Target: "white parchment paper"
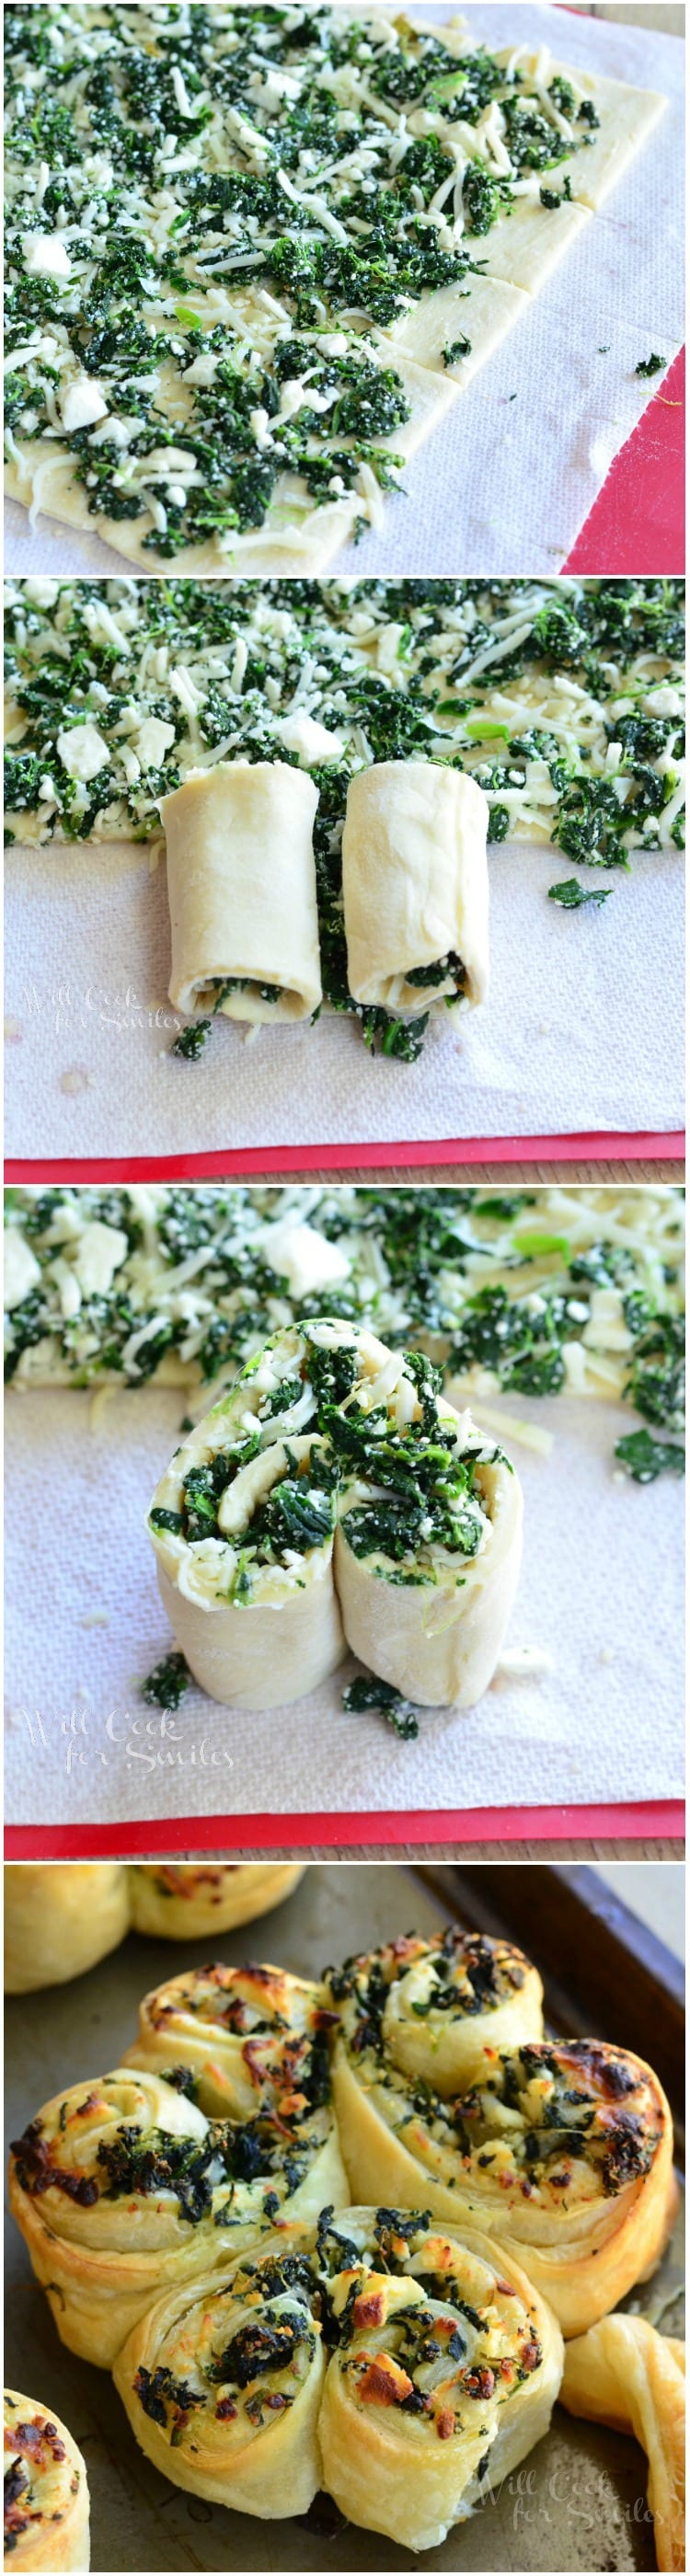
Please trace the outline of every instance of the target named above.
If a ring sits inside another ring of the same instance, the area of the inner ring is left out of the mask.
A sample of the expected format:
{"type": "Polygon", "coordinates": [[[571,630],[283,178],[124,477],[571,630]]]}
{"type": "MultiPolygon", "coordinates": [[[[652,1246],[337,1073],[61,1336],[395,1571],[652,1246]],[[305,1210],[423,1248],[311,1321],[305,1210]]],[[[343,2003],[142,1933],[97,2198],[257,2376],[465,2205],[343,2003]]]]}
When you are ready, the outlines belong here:
{"type": "MultiPolygon", "coordinates": [[[[561,62],[660,91],[669,98],[665,118],[555,275],[405,473],[405,498],[389,502],[383,529],[339,557],[339,568],[363,575],[553,574],[563,564],[615,457],[650,400],[650,384],[634,370],[655,348],[670,363],[683,341],[683,43],[637,23],[607,23],[522,0],[468,0],[464,10],[476,45],[547,41],[561,62]]],[[[33,533],[19,504],[7,504],[6,565],[10,572],[104,573],[123,569],[123,559],[93,534],[64,529],[42,517],[33,533]]],[[[453,13],[449,7],[429,5],[424,14],[439,21],[453,13]]],[[[653,399],[664,387],[654,380],[653,399]]]]}
{"type": "MultiPolygon", "coordinates": [[[[190,1688],[176,1716],[163,1716],[140,1700],[140,1681],[172,1643],[158,1595],[154,1557],[142,1524],[157,1477],[174,1446],[185,1398],[174,1391],[118,1392],[95,1428],[89,1427],[89,1398],[76,1393],[10,1394],[7,1410],[6,1814],[9,1824],[235,1815],[604,1802],[680,1796],[683,1781],[682,1498],[674,1479],[638,1488],[614,1469],[613,1442],[631,1423],[625,1409],[555,1398],[531,1409],[533,1417],[557,1435],[547,1459],[515,1445],[513,1453],[525,1494],[525,1546],[522,1576],[507,1645],[540,1650],[546,1668],[520,1680],[499,1676],[475,1712],[423,1712],[417,1742],[401,1743],[380,1719],[343,1713],[340,1688],[351,1666],[302,1705],[251,1716],[228,1712],[190,1688]]],[[[502,1408],[520,1414],[518,1401],[505,1397],[502,1408]]]]}
{"type": "Polygon", "coordinates": [[[556,849],[512,842],[490,849],[492,967],[488,1001],[480,1011],[444,1015],[430,1026],[421,1056],[413,1067],[367,1053],[355,1023],[337,1016],[295,1028],[263,1029],[250,1039],[237,1025],[220,1020],[197,1063],[170,1057],[178,1019],[166,999],[171,950],[163,860],[153,875],[142,845],[9,849],[6,866],[6,1152],[13,1157],[89,1157],[436,1139],[676,1129],[683,1126],[683,865],[679,853],[633,854],[631,876],[613,871],[583,871],[585,889],[614,884],[608,903],[569,914],[546,899],[547,887],[572,873],[571,863],[556,849]]]}

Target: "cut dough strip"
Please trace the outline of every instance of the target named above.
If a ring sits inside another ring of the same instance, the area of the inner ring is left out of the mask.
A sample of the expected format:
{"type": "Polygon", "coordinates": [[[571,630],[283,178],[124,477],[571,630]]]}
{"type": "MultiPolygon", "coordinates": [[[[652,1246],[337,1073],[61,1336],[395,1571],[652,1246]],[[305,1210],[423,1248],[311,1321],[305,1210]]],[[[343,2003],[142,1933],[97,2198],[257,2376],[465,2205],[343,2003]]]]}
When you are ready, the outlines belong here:
{"type": "Polygon", "coordinates": [[[685,2540],[685,2348],[682,2342],[662,2337],[646,2318],[623,2314],[608,2316],[568,2346],[561,2400],[570,2413],[632,2433],[646,2452],[649,2461],[648,2500],[653,2515],[657,2564],[661,2571],[681,2571],[686,2567],[685,2540]]]}

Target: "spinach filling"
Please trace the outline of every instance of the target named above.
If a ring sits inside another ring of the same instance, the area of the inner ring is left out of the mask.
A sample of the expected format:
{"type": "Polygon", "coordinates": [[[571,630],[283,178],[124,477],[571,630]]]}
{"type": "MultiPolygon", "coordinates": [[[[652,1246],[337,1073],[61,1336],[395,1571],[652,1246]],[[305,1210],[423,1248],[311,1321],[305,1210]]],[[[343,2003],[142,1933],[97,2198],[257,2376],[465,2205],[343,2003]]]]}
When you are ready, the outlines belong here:
{"type": "Polygon", "coordinates": [[[365,334],[392,322],[424,293],[471,277],[473,249],[508,204],[524,170],[546,170],[591,141],[597,113],[557,75],[550,95],[573,125],[567,141],[537,104],[521,71],[509,75],[483,47],[459,61],[439,37],[362,19],[345,30],[327,8],[312,22],[286,9],[199,6],[141,41],[139,11],[123,6],[99,27],[81,7],[47,9],[7,9],[9,349],[18,353],[9,386],[9,436],[31,438],[60,426],[53,399],[66,353],[103,387],[112,436],[94,435],[92,422],[61,434],[90,513],[101,519],[142,521],[145,552],[165,565],[186,547],[260,528],[274,510],[282,476],[297,473],[307,503],[364,491],[362,467],[386,490],[396,483],[400,458],[382,445],[410,415],[401,377],[371,356],[365,334]],[[511,167],[496,181],[478,152],[463,178],[463,239],[449,227],[456,165],[441,135],[409,133],[400,155],[397,125],[416,113],[476,125],[489,102],[498,102],[511,167]],[[31,262],[31,236],[51,227],[61,239],[69,215],[68,266],[59,275],[31,262]],[[281,403],[282,387],[302,377],[307,333],[307,398],[294,409],[281,403]],[[217,322],[209,299],[219,287],[234,299],[237,314],[217,322]],[[173,413],[160,369],[173,370],[187,407],[173,413]],[[343,316],[345,349],[323,348],[324,333],[343,316]],[[49,175],[37,207],[33,174],[42,161],[49,175]],[[181,437],[186,459],[183,472],[174,464],[181,437]],[[247,291],[264,301],[247,313],[247,291]]]}
{"type": "Polygon", "coordinates": [[[442,1432],[434,1439],[387,1430],[383,1410],[365,1417],[352,1410],[332,1432],[344,1471],[366,1481],[372,1490],[370,1499],[342,1505],[341,1525],[351,1551],[360,1560],[379,1555],[399,1570],[392,1580],[421,1584],[437,1581],[431,1553],[437,1547],[466,1559],[477,1555],[486,1525],[474,1454],[460,1455],[452,1438],[444,1441],[442,1432]]]}

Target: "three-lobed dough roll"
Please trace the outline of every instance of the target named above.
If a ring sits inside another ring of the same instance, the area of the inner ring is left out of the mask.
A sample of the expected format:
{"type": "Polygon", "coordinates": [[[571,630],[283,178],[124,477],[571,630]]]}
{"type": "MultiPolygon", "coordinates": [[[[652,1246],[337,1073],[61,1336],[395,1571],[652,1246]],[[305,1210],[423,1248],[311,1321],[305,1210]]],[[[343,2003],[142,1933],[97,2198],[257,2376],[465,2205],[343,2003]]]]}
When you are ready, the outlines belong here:
{"type": "Polygon", "coordinates": [[[487,835],[488,805],[482,790],[472,776],[432,761],[388,761],[357,772],[350,781],[343,840],[343,890],[349,986],[355,1001],[417,1016],[437,1003],[480,1004],[487,990],[489,960],[487,835]]]}
{"type": "Polygon", "coordinates": [[[222,1404],[188,1436],[157,1487],[148,1519],[162,1600],[177,1640],[197,1681],[217,1700],[244,1709],[263,1709],[307,1695],[336,1669],[345,1649],[333,1578],[335,1487],[326,1445],[312,1433],[262,1446],[259,1433],[228,1442],[227,1410],[222,1404]]]}
{"type": "Polygon", "coordinates": [[[284,1901],[303,1875],[299,1864],[181,1864],[7,1864],[4,1872],[5,1990],[17,1994],[68,1981],[87,1971],[125,1938],[130,1928],[156,1937],[199,1939],[250,1921],[284,1901]]]}
{"type": "Polygon", "coordinates": [[[82,2576],[90,2567],[89,2497],[86,2467],[82,2454],[67,2427],[53,2411],[14,2390],[4,2390],[4,2553],[18,2571],[46,2571],[46,2576],[63,2576],[63,2571],[75,2571],[82,2576]]]}
{"type": "Polygon", "coordinates": [[[685,2539],[685,2348],[683,2342],[662,2336],[646,2318],[634,2315],[608,2315],[567,2346],[561,2401],[570,2413],[634,2434],[649,2459],[648,2502],[653,2515],[657,2564],[661,2571],[684,2571],[686,2564],[685,2539]]]}
{"type": "Polygon", "coordinates": [[[19,1993],[66,1982],[88,1970],[125,1938],[130,1922],[130,1899],[127,1867],[116,1863],[68,1864],[6,1864],[4,1872],[4,1979],[6,1992],[19,1993]]]}
{"type": "MultiPolygon", "coordinates": [[[[486,1986],[467,2007],[458,1976],[463,1936],[453,1954],[452,2014],[460,2031],[457,2086],[453,2085],[453,2037],[448,2038],[438,2083],[439,2023],[449,1962],[442,1945],[430,1945],[428,1974],[413,2061],[405,1995],[398,2009],[394,1989],[409,1976],[408,1945],[401,1941],[348,1963],[330,1977],[330,1993],[341,2018],[334,2062],[334,2099],[344,2160],[354,2197],[423,2205],[462,2228],[481,2229],[521,2263],[557,2316],[565,2336],[579,2335],[654,2266],[670,2233],[675,2212],[672,2121],[667,2101],[653,2070],[632,2054],[592,2040],[552,2041],[540,2037],[539,2000],[530,1985],[522,1993],[536,2034],[493,2046],[493,2014],[505,1991],[506,1961],[485,1943],[486,1986]],[[463,2062],[462,2027],[468,2008],[473,2019],[472,2048],[487,2051],[485,2064],[463,2062]]],[[[413,1944],[415,1982],[423,1971],[423,1945],[413,1944]]]]}
{"type": "Polygon", "coordinates": [[[201,1004],[243,1021],[296,1021],[310,1017],[322,999],[315,865],[312,838],[318,795],[309,773],[280,761],[255,763],[240,760],[193,773],[159,805],[166,836],[168,893],[172,938],[171,1002],[187,1014],[201,1004]]]}
{"type": "Polygon", "coordinates": [[[440,1396],[441,1374],[423,1353],[392,1352],[366,1329],[333,1318],[281,1330],[247,1365],[234,1387],[182,1443],[156,1490],[148,1521],[164,1603],[174,1632],[197,1679],[216,1699],[242,1707],[266,1708],[306,1693],[335,1670],[347,1643],[379,1676],[426,1705],[473,1706],[492,1678],[512,1606],[521,1559],[522,1497],[517,1477],[502,1451],[440,1396]]]}
{"type": "Polygon", "coordinates": [[[531,2448],[546,2430],[562,2373],[562,2341],[557,2325],[516,2264],[497,2257],[488,2241],[434,2228],[426,2212],[360,2206],[336,2218],[325,2209],[315,2231],[296,2230],[186,2292],[167,2294],[141,2321],[118,2356],[114,2379],[140,2446],[160,2470],[184,2489],[270,2519],[305,2510],[323,2484],[350,2520],[418,2550],[434,2547],[531,2448]]]}
{"type": "MultiPolygon", "coordinates": [[[[287,2040],[271,2071],[262,2065],[248,2118],[212,2120],[180,2085],[196,2088],[194,2071],[177,2063],[168,2080],[149,2066],[137,2072],[127,2065],[101,2080],[70,2087],[47,2104],[10,2149],[10,2203],[64,2343],[84,2358],[108,2367],[131,2327],[165,2288],[183,2286],[293,2218],[312,2224],[326,2196],[338,2207],[346,2205],[347,2185],[339,2153],[326,2054],[315,2029],[309,2047],[297,2045],[298,2084],[291,2083],[291,2056],[287,2040]]],[[[228,1971],[225,1998],[228,2014],[232,2007],[232,1971],[228,1971]]]]}

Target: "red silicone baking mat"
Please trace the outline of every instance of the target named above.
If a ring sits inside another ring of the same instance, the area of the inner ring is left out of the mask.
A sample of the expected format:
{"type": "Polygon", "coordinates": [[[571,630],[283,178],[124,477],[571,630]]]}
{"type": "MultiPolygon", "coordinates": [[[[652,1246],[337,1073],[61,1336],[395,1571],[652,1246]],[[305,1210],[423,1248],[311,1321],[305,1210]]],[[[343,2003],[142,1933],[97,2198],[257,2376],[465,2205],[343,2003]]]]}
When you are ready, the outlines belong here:
{"type": "Polygon", "coordinates": [[[683,1837],[685,1808],[680,1800],[611,1805],[426,1811],[294,1815],[289,1818],[289,1833],[280,1837],[280,1819],[274,1815],[216,1816],[205,1820],[180,1818],[107,1825],[8,1827],[5,1833],[5,1857],[10,1860],[57,1860],[88,1856],[98,1858],[210,1850],[301,1849],[309,1845],[450,1844],[601,1837],[631,1839],[683,1837]]]}
{"type": "Polygon", "coordinates": [[[667,1160],[685,1157],[685,1131],[668,1131],[664,1133],[606,1133],[554,1136],[386,1142],[330,1147],[315,1145],[217,1152],[166,1158],[152,1156],[114,1160],[5,1161],[5,1183],[134,1182],[264,1176],[289,1172],[341,1171],[359,1167],[394,1169],[397,1165],[433,1166],[438,1164],[511,1163],[516,1161],[667,1160]]]}
{"type": "Polygon", "coordinates": [[[616,576],[683,574],[685,569],[685,431],[684,422],[685,352],[681,351],[613,464],[563,570],[568,573],[616,576]]]}

